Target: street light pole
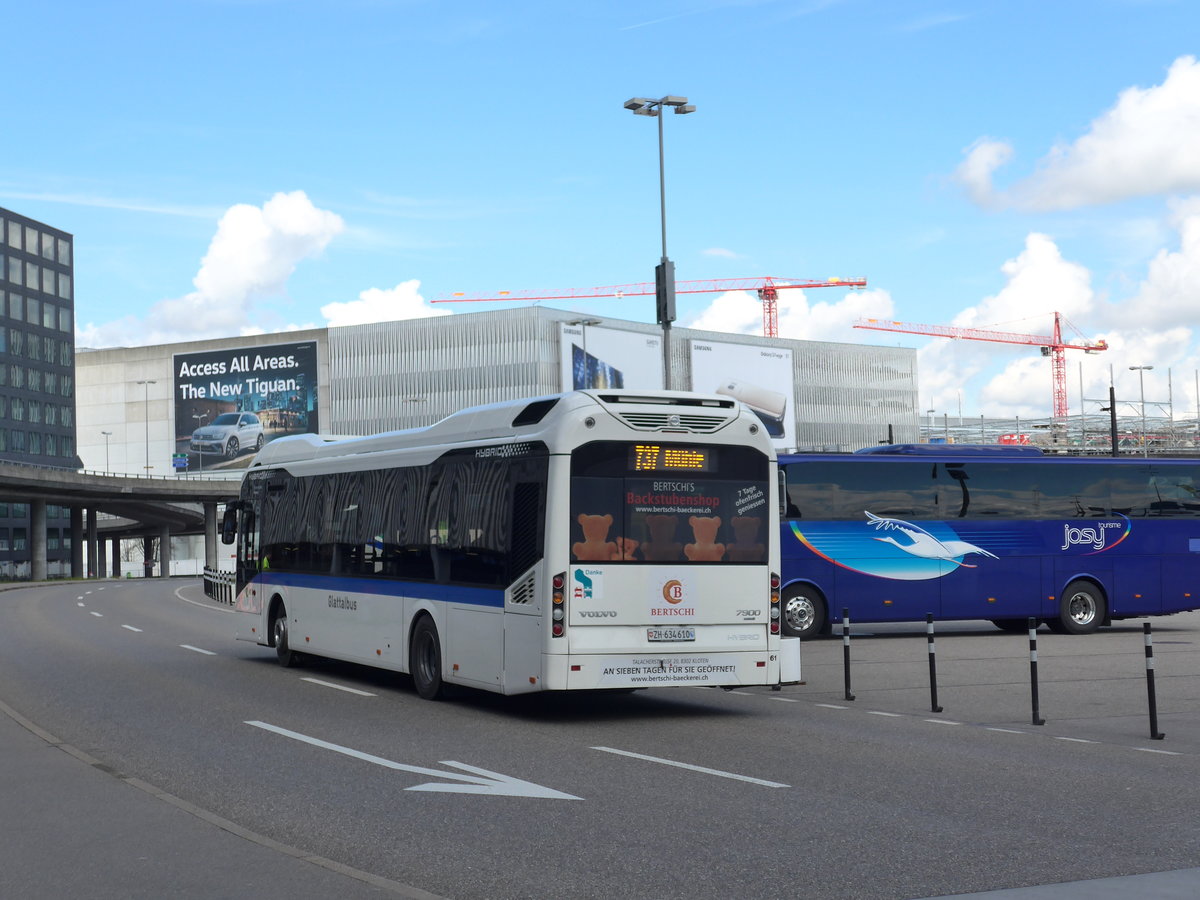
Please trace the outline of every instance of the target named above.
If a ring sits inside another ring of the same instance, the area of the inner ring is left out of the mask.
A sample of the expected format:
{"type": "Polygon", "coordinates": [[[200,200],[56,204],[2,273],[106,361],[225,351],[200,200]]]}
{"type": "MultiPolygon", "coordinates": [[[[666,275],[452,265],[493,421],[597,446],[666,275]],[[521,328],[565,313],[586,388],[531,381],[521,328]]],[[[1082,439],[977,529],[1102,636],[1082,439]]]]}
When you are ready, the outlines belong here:
{"type": "Polygon", "coordinates": [[[138,380],[137,384],[145,386],[145,466],[146,474],[149,475],[151,469],[149,453],[149,440],[148,436],[149,428],[149,412],[148,397],[149,385],[156,384],[156,380],[138,380]]]}
{"type": "Polygon", "coordinates": [[[1139,371],[1140,399],[1142,431],[1142,436],[1143,456],[1148,458],[1147,431],[1144,392],[1144,371],[1153,369],[1153,365],[1146,365],[1142,366],[1129,366],[1130,371],[1139,371]]]}
{"type": "Polygon", "coordinates": [[[106,460],[105,475],[109,474],[110,469],[109,464],[109,440],[112,434],[110,431],[102,431],[102,435],[105,435],[106,451],[106,460]]]}
{"type": "Polygon", "coordinates": [[[694,112],[697,107],[688,103],[686,97],[668,95],[659,99],[633,98],[624,103],[624,107],[637,115],[653,116],[658,118],[661,232],[661,260],[655,271],[657,320],[663,330],[663,351],[664,389],[671,390],[671,347],[670,338],[671,324],[675,318],[675,287],[674,264],[668,259],[666,237],[665,171],[665,162],[662,112],[668,107],[672,107],[675,114],[688,114],[694,112]]]}

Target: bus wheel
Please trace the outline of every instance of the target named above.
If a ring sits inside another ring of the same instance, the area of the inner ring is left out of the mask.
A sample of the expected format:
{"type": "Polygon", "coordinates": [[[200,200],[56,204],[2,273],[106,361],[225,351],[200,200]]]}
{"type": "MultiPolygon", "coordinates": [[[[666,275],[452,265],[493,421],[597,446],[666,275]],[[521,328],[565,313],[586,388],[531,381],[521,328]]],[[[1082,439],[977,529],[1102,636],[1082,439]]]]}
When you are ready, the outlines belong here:
{"type": "Polygon", "coordinates": [[[300,654],[290,648],[289,641],[288,622],[286,609],[281,603],[272,624],[272,633],[278,660],[283,667],[294,667],[300,662],[300,654]]]}
{"type": "Polygon", "coordinates": [[[785,635],[799,637],[804,639],[811,638],[828,631],[828,620],[825,601],[820,592],[810,586],[805,585],[789,588],[782,599],[782,629],[785,635]]]}
{"type": "Polygon", "coordinates": [[[440,643],[436,627],[430,617],[424,616],[417,624],[413,634],[410,655],[410,668],[416,690],[421,699],[436,700],[441,696],[443,687],[440,643]]]}
{"type": "Polygon", "coordinates": [[[1060,616],[1046,621],[1052,630],[1061,634],[1088,634],[1096,631],[1105,618],[1106,612],[1106,602],[1101,592],[1094,584],[1083,580],[1070,583],[1060,598],[1060,616]]]}

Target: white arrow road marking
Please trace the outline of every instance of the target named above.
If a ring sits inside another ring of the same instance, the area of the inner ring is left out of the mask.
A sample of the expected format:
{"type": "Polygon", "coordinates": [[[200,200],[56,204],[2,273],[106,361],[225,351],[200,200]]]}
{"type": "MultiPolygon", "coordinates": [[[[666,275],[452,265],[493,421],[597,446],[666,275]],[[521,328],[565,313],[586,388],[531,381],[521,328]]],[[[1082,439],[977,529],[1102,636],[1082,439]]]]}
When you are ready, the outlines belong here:
{"type": "Polygon", "coordinates": [[[436,778],[460,780],[466,784],[446,784],[428,783],[404,789],[406,790],[489,794],[539,798],[577,800],[581,798],[529,782],[480,768],[453,761],[440,761],[440,764],[475,773],[475,775],[464,775],[428,768],[406,765],[295,732],[260,721],[246,721],[245,723],[289,738],[388,768],[436,778]]]}
{"type": "Polygon", "coordinates": [[[721,777],[738,780],[773,788],[789,788],[789,785],[695,765],[667,759],[650,756],[613,748],[598,746],[590,749],[657,763],[721,777]]]}

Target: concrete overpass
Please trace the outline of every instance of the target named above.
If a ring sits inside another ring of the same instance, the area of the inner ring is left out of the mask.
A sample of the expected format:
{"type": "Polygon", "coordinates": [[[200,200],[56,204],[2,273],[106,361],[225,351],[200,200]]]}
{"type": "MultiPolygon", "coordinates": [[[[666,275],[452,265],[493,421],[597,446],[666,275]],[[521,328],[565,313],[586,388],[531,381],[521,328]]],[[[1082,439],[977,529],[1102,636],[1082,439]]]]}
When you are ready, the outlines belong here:
{"type": "Polygon", "coordinates": [[[31,511],[30,528],[31,572],[34,581],[47,579],[46,510],[47,503],[71,509],[72,577],[102,577],[110,564],[101,550],[101,540],[112,541],[111,573],[120,576],[119,540],[132,537],[160,538],[159,565],[162,577],[170,573],[170,535],[205,534],[205,565],[216,568],[218,547],[216,512],[218,504],[235,499],[240,489],[241,471],[235,478],[126,476],[77,471],[0,461],[0,502],[28,503],[31,511]],[[106,521],[102,538],[98,521],[101,512],[118,518],[106,521]]]}

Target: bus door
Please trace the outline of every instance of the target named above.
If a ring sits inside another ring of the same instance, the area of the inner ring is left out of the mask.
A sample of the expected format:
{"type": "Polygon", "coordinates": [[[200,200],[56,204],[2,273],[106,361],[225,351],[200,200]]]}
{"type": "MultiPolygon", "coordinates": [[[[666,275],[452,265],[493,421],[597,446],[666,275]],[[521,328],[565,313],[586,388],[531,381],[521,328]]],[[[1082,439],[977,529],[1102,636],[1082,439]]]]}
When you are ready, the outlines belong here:
{"type": "Polygon", "coordinates": [[[1031,468],[996,462],[955,461],[938,464],[935,470],[940,520],[934,534],[939,541],[945,574],[942,580],[942,613],[946,619],[1026,619],[1053,587],[1047,582],[1046,557],[1048,550],[1032,517],[1037,511],[1037,491],[1031,468]]]}

